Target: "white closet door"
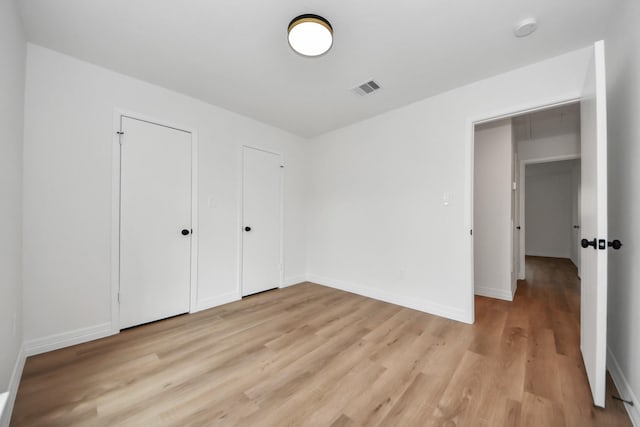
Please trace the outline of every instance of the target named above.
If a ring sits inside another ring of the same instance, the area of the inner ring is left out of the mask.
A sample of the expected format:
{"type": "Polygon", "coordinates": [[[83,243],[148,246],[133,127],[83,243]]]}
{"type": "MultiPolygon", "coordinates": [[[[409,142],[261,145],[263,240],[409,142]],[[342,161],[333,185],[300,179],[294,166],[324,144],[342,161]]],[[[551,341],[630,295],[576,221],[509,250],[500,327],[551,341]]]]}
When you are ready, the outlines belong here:
{"type": "Polygon", "coordinates": [[[243,151],[243,232],[242,292],[243,296],[279,287],[280,283],[281,269],[281,186],[282,164],[280,155],[244,146],[243,151]]]}
{"type": "Polygon", "coordinates": [[[186,132],[127,117],[122,117],[121,175],[120,254],[120,327],[125,328],[188,312],[190,307],[191,243],[191,134],[186,132]]]}

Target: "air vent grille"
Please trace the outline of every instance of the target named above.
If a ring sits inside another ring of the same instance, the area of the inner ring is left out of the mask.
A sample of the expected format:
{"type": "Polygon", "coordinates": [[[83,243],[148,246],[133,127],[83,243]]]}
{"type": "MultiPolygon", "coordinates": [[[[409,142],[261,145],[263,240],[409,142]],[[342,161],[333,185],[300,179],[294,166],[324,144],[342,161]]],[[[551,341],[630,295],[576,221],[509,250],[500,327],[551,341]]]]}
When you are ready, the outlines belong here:
{"type": "Polygon", "coordinates": [[[354,92],[359,95],[362,96],[368,95],[380,89],[380,85],[376,82],[372,80],[353,88],[353,92],[354,92]]]}

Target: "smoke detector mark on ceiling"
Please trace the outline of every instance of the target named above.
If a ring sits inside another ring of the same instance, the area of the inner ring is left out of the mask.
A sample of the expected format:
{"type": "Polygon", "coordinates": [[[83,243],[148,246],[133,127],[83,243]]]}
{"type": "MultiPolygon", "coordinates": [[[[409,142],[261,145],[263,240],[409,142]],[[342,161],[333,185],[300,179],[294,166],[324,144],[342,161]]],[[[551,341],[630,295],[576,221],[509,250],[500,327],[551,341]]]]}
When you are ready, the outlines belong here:
{"type": "Polygon", "coordinates": [[[352,89],[353,92],[361,96],[364,96],[372,93],[375,91],[379,90],[381,88],[379,84],[375,81],[371,80],[352,89]]]}
{"type": "Polygon", "coordinates": [[[526,37],[530,35],[536,31],[538,27],[538,24],[535,18],[528,18],[518,23],[514,29],[514,34],[517,38],[521,38],[526,37]]]}

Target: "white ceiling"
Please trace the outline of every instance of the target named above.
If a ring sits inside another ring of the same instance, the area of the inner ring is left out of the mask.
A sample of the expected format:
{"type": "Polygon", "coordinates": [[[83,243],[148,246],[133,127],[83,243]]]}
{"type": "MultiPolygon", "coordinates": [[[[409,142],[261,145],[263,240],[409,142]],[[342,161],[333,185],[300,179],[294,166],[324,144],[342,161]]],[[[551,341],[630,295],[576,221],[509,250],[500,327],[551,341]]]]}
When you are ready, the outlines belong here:
{"type": "Polygon", "coordinates": [[[306,137],[314,136],[477,80],[585,46],[602,37],[608,10],[616,3],[608,0],[321,0],[19,0],[29,41],[155,84],[178,91],[306,137]],[[290,20],[301,13],[314,13],[326,17],[334,28],[334,45],[327,55],[317,58],[305,58],[294,53],[287,44],[286,29],[290,20]],[[531,16],[538,18],[539,30],[528,38],[516,39],[512,33],[515,22],[531,16]],[[383,89],[368,97],[360,97],[349,90],[371,79],[380,83],[383,89]]]}

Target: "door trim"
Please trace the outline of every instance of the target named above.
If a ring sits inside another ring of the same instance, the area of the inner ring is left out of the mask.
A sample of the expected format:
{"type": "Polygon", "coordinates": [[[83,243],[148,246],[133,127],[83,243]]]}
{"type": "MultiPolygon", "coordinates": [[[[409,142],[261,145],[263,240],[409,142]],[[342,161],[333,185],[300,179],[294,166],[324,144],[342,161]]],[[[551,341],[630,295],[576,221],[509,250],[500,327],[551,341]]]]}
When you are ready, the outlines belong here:
{"type": "Polygon", "coordinates": [[[240,299],[243,298],[243,238],[244,216],[244,152],[245,148],[252,149],[279,156],[281,164],[279,196],[280,200],[279,206],[280,210],[280,225],[279,242],[280,246],[279,263],[280,264],[278,288],[283,288],[284,278],[284,181],[284,171],[286,168],[285,158],[283,153],[247,144],[241,144],[239,152],[240,161],[239,176],[239,187],[238,192],[240,196],[238,202],[238,219],[237,224],[238,254],[237,291],[240,299]]]}
{"type": "Polygon", "coordinates": [[[581,94],[577,92],[574,94],[558,98],[554,98],[528,104],[518,105],[500,110],[490,113],[480,114],[474,117],[470,117],[466,120],[465,133],[465,171],[467,175],[465,179],[464,200],[466,204],[466,232],[469,237],[469,246],[467,252],[467,265],[469,265],[469,272],[467,308],[465,311],[464,321],[471,324],[475,323],[475,294],[474,271],[474,244],[473,235],[468,231],[473,230],[474,183],[474,140],[475,126],[484,123],[548,109],[579,102],[581,98],[581,94]]]}
{"type": "Polygon", "coordinates": [[[190,298],[189,313],[196,311],[197,305],[198,238],[199,233],[198,224],[198,140],[197,130],[184,126],[162,119],[154,118],[141,113],[133,112],[115,107],[113,115],[112,150],[112,198],[111,261],[111,331],[114,335],[120,332],[120,306],[118,300],[118,296],[120,285],[119,275],[120,271],[120,205],[121,149],[118,132],[121,128],[121,119],[125,117],[146,122],[157,125],[186,132],[191,134],[191,226],[194,231],[191,235],[190,292],[190,298]]]}

